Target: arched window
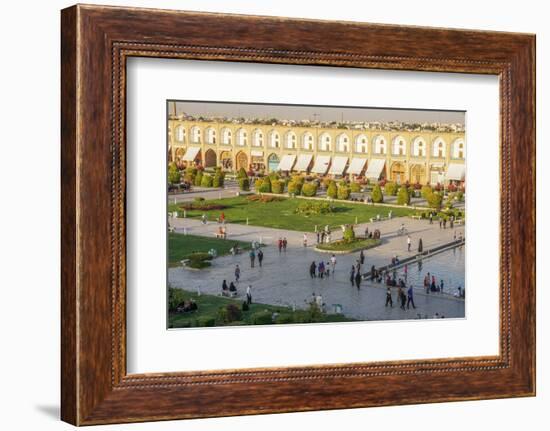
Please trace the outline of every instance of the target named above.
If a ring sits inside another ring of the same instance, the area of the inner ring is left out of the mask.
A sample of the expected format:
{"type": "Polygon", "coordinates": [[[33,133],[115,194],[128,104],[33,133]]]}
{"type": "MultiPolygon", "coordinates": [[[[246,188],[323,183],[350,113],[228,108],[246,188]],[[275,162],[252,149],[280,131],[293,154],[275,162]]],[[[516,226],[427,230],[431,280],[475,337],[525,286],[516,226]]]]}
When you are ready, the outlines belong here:
{"type": "Polygon", "coordinates": [[[424,157],[426,154],[426,144],[425,140],[421,137],[418,137],[413,140],[412,147],[412,155],[415,157],[424,157]]]}
{"type": "Polygon", "coordinates": [[[180,125],[176,127],[175,134],[176,140],[179,142],[184,142],[185,140],[185,130],[184,126],[180,125]]]}
{"type": "Polygon", "coordinates": [[[306,132],[303,134],[302,141],[302,148],[305,150],[313,150],[314,146],[314,140],[313,136],[310,132],[306,132]]]}
{"type": "Polygon", "coordinates": [[[221,132],[222,140],[222,144],[227,145],[231,145],[232,143],[232,133],[230,129],[228,128],[223,128],[221,132]]]}
{"type": "Polygon", "coordinates": [[[398,156],[404,156],[405,154],[405,140],[402,136],[398,136],[393,139],[392,144],[392,154],[398,156]]]}
{"type": "Polygon", "coordinates": [[[324,132],[319,137],[319,149],[322,151],[330,151],[332,150],[331,139],[330,135],[328,133],[324,132]]]}
{"type": "Polygon", "coordinates": [[[285,145],[287,149],[295,149],[296,147],[296,135],[293,131],[289,131],[288,133],[287,131],[285,142],[286,140],[285,145]]]}
{"type": "Polygon", "coordinates": [[[340,152],[349,152],[349,139],[347,135],[348,134],[342,133],[337,138],[337,151],[340,152]]]}
{"type": "Polygon", "coordinates": [[[199,127],[197,126],[193,126],[191,129],[191,139],[193,143],[200,143],[201,141],[201,131],[199,127]]]}
{"type": "Polygon", "coordinates": [[[432,147],[432,157],[439,158],[445,158],[446,156],[446,142],[441,138],[439,137],[434,140],[432,147]]]}
{"type": "Polygon", "coordinates": [[[381,136],[377,136],[374,140],[374,152],[377,154],[386,154],[387,149],[386,142],[385,138],[381,136]]]}
{"type": "Polygon", "coordinates": [[[271,148],[279,148],[280,144],[280,136],[278,132],[274,130],[270,132],[270,135],[269,144],[271,148]]]}
{"type": "Polygon", "coordinates": [[[214,128],[210,127],[206,129],[206,142],[209,144],[216,144],[216,131],[214,128]]]}
{"type": "Polygon", "coordinates": [[[252,145],[258,147],[264,146],[263,145],[263,141],[264,143],[263,137],[263,133],[260,129],[256,129],[253,133],[253,138],[252,145]]]}
{"type": "Polygon", "coordinates": [[[366,136],[367,135],[361,134],[355,138],[355,152],[358,153],[367,153],[368,149],[368,140],[366,136]]]}
{"type": "Polygon", "coordinates": [[[464,159],[465,157],[465,144],[463,138],[459,138],[452,142],[452,148],[451,152],[452,158],[457,159],[464,159]]]}
{"type": "Polygon", "coordinates": [[[247,144],[247,131],[242,128],[241,128],[237,130],[237,145],[242,146],[246,146],[247,144]]]}

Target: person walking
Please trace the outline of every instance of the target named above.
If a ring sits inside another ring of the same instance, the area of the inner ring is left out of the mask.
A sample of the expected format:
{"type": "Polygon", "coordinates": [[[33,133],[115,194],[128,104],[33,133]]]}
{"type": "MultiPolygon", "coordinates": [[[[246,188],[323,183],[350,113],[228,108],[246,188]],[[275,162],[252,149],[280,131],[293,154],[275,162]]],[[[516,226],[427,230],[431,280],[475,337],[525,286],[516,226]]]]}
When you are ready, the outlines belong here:
{"type": "Polygon", "coordinates": [[[318,230],[316,233],[316,243],[319,244],[320,240],[320,233],[318,230]]]}
{"type": "Polygon", "coordinates": [[[389,304],[392,309],[393,307],[393,302],[391,293],[391,289],[388,285],[386,292],[386,296],[385,307],[389,306],[387,305],[389,304]]]}
{"type": "Polygon", "coordinates": [[[305,232],[303,235],[303,246],[306,247],[307,247],[308,243],[308,240],[307,235],[305,232]]]}
{"type": "Polygon", "coordinates": [[[353,264],[351,268],[350,279],[351,285],[354,286],[355,280],[355,267],[353,264]]]}
{"type": "Polygon", "coordinates": [[[443,220],[441,216],[439,218],[439,226],[441,230],[443,224],[443,220]]]}
{"type": "Polygon", "coordinates": [[[324,278],[324,271],[325,267],[324,266],[324,262],[321,260],[318,265],[318,277],[320,278],[324,278]]]}
{"type": "Polygon", "coordinates": [[[401,284],[398,285],[397,296],[397,302],[399,305],[401,309],[405,310],[405,306],[404,305],[405,303],[402,298],[404,294],[402,289],[401,284]]]}
{"type": "Polygon", "coordinates": [[[321,233],[321,243],[323,244],[325,241],[325,233],[323,230],[321,233]]]}
{"type": "Polygon", "coordinates": [[[278,250],[280,254],[282,251],[283,246],[283,242],[282,238],[279,238],[278,241],[278,250]]]}
{"type": "Polygon", "coordinates": [[[361,250],[360,253],[360,262],[362,266],[364,263],[365,258],[364,251],[365,250],[361,250]]]}
{"type": "Polygon", "coordinates": [[[362,276],[360,270],[356,271],[355,279],[355,283],[358,290],[360,289],[361,282],[362,280],[362,276]]]}
{"type": "Polygon", "coordinates": [[[313,261],[310,266],[309,271],[311,279],[316,277],[316,266],[317,268],[315,261],[313,261]]]}
{"type": "Polygon", "coordinates": [[[444,289],[444,282],[442,278],[440,281],[440,284],[439,289],[440,293],[443,293],[444,289]]]}
{"type": "Polygon", "coordinates": [[[283,251],[286,252],[287,248],[287,242],[288,244],[286,237],[285,238],[284,236],[282,245],[283,247],[283,251]]]}
{"type": "Polygon", "coordinates": [[[411,283],[407,291],[407,309],[410,309],[410,305],[412,305],[413,309],[416,309],[416,307],[414,303],[413,292],[413,287],[411,283]]]}
{"type": "Polygon", "coordinates": [[[226,280],[223,280],[222,287],[222,295],[227,295],[228,289],[229,289],[227,284],[226,280]]]}
{"type": "Polygon", "coordinates": [[[336,258],[334,254],[333,253],[330,260],[332,268],[332,273],[334,277],[335,267],[337,263],[336,258]]]}
{"type": "Polygon", "coordinates": [[[246,295],[246,301],[247,305],[250,305],[252,302],[252,297],[251,290],[252,286],[250,285],[247,286],[246,295]]]}
{"type": "Polygon", "coordinates": [[[430,225],[433,224],[433,215],[434,214],[430,213],[429,218],[429,223],[430,225]]]}
{"type": "Polygon", "coordinates": [[[239,282],[241,271],[239,266],[237,263],[235,270],[234,275],[235,273],[235,279],[237,283],[239,282]]]}
{"type": "Polygon", "coordinates": [[[249,253],[250,261],[251,268],[254,268],[254,266],[256,255],[254,251],[254,249],[251,249],[249,253]]]}
{"type": "Polygon", "coordinates": [[[262,267],[262,264],[264,255],[262,250],[260,249],[259,248],[257,255],[259,266],[262,267]]]}
{"type": "Polygon", "coordinates": [[[407,237],[407,247],[409,253],[411,250],[411,239],[409,234],[407,237]]]}

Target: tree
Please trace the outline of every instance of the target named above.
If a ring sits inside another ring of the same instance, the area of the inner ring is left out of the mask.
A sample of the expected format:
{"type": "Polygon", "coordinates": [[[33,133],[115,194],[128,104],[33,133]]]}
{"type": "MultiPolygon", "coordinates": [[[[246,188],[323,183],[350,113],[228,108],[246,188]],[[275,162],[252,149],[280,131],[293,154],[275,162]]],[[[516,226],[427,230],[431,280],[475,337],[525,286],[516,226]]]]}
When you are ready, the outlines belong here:
{"type": "Polygon", "coordinates": [[[213,183],[213,178],[212,176],[208,174],[204,174],[202,177],[201,184],[202,187],[212,187],[213,183]]]}
{"type": "Polygon", "coordinates": [[[203,177],[203,172],[201,171],[199,171],[196,175],[194,179],[194,185],[197,186],[201,186],[203,177]]]}
{"type": "Polygon", "coordinates": [[[396,183],[391,182],[387,182],[384,187],[384,190],[387,195],[389,195],[393,196],[397,195],[398,187],[396,183]]]}
{"type": "Polygon", "coordinates": [[[410,195],[408,189],[405,187],[401,187],[399,190],[397,198],[397,204],[400,205],[409,205],[410,203],[410,195]]]}
{"type": "Polygon", "coordinates": [[[428,200],[427,199],[429,195],[432,191],[432,190],[431,186],[427,185],[423,185],[421,189],[421,195],[424,199],[428,200]]]}
{"type": "Polygon", "coordinates": [[[271,193],[272,188],[270,179],[269,177],[265,177],[259,187],[259,192],[264,193],[271,193]]]}
{"type": "Polygon", "coordinates": [[[361,191],[361,186],[360,184],[356,182],[352,182],[350,186],[351,187],[351,191],[356,193],[361,191]]]}
{"type": "Polygon", "coordinates": [[[284,192],[285,184],[285,183],[283,180],[275,179],[271,182],[272,193],[281,194],[284,192]]]}
{"type": "Polygon", "coordinates": [[[375,185],[371,193],[371,198],[374,203],[382,203],[384,200],[383,194],[381,189],[380,185],[375,185]]]}
{"type": "Polygon", "coordinates": [[[356,238],[354,230],[352,225],[346,225],[343,234],[343,240],[346,242],[352,242],[356,238]]]}
{"type": "Polygon", "coordinates": [[[250,187],[250,182],[248,178],[249,177],[242,177],[238,179],[239,187],[240,190],[243,191],[249,191],[250,187]]]}
{"type": "Polygon", "coordinates": [[[317,188],[318,188],[316,183],[307,183],[302,186],[302,191],[301,191],[303,196],[311,197],[315,196],[317,192],[317,188]]]}
{"type": "Polygon", "coordinates": [[[443,202],[443,197],[442,193],[435,191],[433,192],[432,192],[427,196],[427,200],[429,207],[439,210],[441,208],[442,200],[443,202]]]}
{"type": "Polygon", "coordinates": [[[216,188],[223,187],[224,183],[224,179],[225,177],[224,173],[220,171],[216,171],[213,181],[213,187],[218,187],[216,188]]]}
{"type": "Polygon", "coordinates": [[[336,199],[338,196],[338,189],[336,183],[333,181],[331,181],[328,186],[327,191],[327,196],[332,199],[336,199]]]}
{"type": "Polygon", "coordinates": [[[168,168],[168,181],[170,184],[174,184],[179,183],[181,178],[181,174],[176,165],[174,162],[170,163],[170,164],[168,168]]]}
{"type": "Polygon", "coordinates": [[[342,200],[346,200],[349,199],[351,192],[350,187],[346,185],[339,185],[337,189],[337,195],[338,199],[342,200]]]}
{"type": "Polygon", "coordinates": [[[237,179],[244,178],[248,178],[248,176],[246,170],[242,167],[241,167],[238,172],[237,175],[237,179]]]}
{"type": "Polygon", "coordinates": [[[300,182],[296,182],[293,180],[288,183],[288,192],[289,194],[298,195],[301,193],[302,187],[303,184],[300,182]]]}

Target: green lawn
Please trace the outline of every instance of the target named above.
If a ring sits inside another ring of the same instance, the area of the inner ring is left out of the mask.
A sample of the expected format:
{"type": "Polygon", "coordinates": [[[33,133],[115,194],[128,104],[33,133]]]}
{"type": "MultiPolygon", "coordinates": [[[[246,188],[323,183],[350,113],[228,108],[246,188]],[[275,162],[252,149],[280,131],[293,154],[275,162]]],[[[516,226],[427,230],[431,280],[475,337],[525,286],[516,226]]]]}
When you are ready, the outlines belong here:
{"type": "MultiPolygon", "coordinates": [[[[228,223],[246,224],[247,217],[250,225],[276,228],[309,232],[313,232],[316,225],[323,227],[327,224],[334,228],[346,224],[355,223],[357,217],[358,223],[368,222],[371,218],[375,218],[377,214],[385,217],[391,209],[393,217],[407,216],[414,213],[414,209],[406,208],[394,208],[371,205],[347,203],[334,203],[335,211],[331,213],[306,216],[295,214],[295,210],[299,204],[306,201],[295,197],[267,203],[256,201],[252,202],[247,200],[245,196],[203,201],[212,204],[221,204],[227,207],[222,210],[205,211],[209,220],[216,220],[223,210],[228,223]]],[[[196,210],[189,210],[186,217],[200,217],[204,211],[196,210]]],[[[171,203],[168,211],[179,210],[181,215],[183,211],[178,205],[171,203]]]]}
{"type": "Polygon", "coordinates": [[[218,256],[224,255],[229,253],[230,248],[236,244],[242,249],[246,249],[250,248],[250,244],[246,242],[230,240],[226,240],[193,235],[185,235],[177,233],[169,233],[168,240],[168,255],[169,265],[172,266],[178,265],[180,261],[187,257],[189,254],[199,252],[206,253],[211,249],[216,249],[218,256]]]}
{"type": "Polygon", "coordinates": [[[293,311],[288,307],[252,303],[249,307],[249,311],[243,311],[240,320],[229,322],[223,321],[221,316],[220,309],[225,307],[229,304],[234,304],[241,309],[242,305],[242,300],[232,299],[220,296],[202,294],[198,296],[194,293],[180,289],[180,297],[187,301],[191,298],[197,303],[198,307],[197,311],[182,313],[169,313],[169,328],[201,327],[210,326],[240,326],[245,325],[297,323],[342,322],[355,320],[340,314],[323,314],[319,312],[313,312],[309,310],[299,310],[293,311]],[[271,317],[273,312],[280,313],[273,323],[271,317]]]}

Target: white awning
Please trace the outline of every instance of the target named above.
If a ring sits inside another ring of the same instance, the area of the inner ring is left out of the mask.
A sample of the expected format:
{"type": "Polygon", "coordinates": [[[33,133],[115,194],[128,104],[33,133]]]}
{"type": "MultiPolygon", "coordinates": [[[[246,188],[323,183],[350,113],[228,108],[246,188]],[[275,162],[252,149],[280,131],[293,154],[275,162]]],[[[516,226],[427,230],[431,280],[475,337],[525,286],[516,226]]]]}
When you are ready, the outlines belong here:
{"type": "Polygon", "coordinates": [[[317,157],[316,157],[314,165],[311,172],[325,175],[329,167],[331,158],[330,156],[319,156],[317,157]]]}
{"type": "Polygon", "coordinates": [[[348,168],[348,174],[352,174],[359,175],[363,170],[366,163],[367,159],[363,158],[352,158],[350,165],[348,168]]]}
{"type": "Polygon", "coordinates": [[[295,161],[296,157],[295,155],[284,155],[281,160],[278,167],[278,170],[285,171],[291,171],[295,161]]]}
{"type": "Polygon", "coordinates": [[[183,157],[182,160],[187,161],[194,161],[200,151],[200,147],[189,147],[183,157]]]}
{"type": "Polygon", "coordinates": [[[446,180],[451,180],[464,181],[465,177],[465,164],[450,163],[447,172],[445,176],[446,180]]]}
{"type": "Polygon", "coordinates": [[[383,159],[372,159],[368,164],[367,170],[365,174],[365,177],[372,179],[378,180],[384,168],[385,164],[385,160],[383,159]]]}
{"type": "Polygon", "coordinates": [[[306,172],[311,162],[312,158],[312,154],[302,154],[298,156],[298,159],[295,166],[294,166],[293,170],[299,172],[306,172]]]}
{"type": "Polygon", "coordinates": [[[342,175],[346,167],[348,159],[348,157],[344,156],[335,156],[332,163],[330,168],[329,173],[335,175],[342,175]]]}
{"type": "Polygon", "coordinates": [[[256,150],[252,150],[251,152],[251,156],[254,157],[263,157],[263,151],[256,150]]]}

